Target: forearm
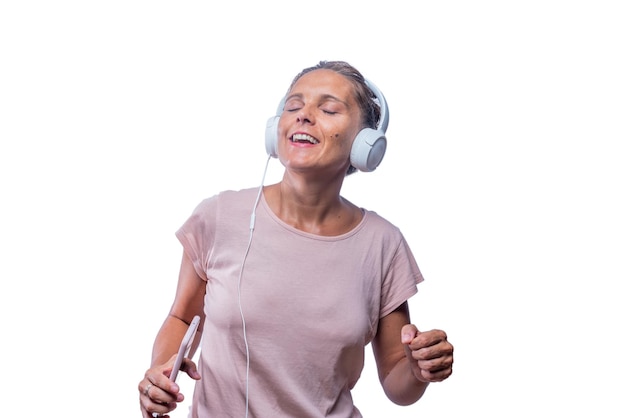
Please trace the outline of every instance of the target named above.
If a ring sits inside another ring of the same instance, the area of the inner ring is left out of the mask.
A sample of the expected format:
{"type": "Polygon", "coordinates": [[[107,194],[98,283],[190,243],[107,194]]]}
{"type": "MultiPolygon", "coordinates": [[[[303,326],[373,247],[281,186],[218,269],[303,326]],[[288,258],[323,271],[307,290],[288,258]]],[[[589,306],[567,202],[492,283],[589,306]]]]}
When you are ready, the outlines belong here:
{"type": "Polygon", "coordinates": [[[418,401],[424,393],[429,383],[417,380],[412,371],[409,363],[409,359],[405,357],[399,360],[382,381],[383,388],[388,398],[393,402],[399,405],[409,405],[418,401]]]}
{"type": "Polygon", "coordinates": [[[188,325],[178,318],[168,315],[160,329],[155,340],[153,347],[151,364],[152,366],[165,363],[175,354],[177,353],[179,346],[186,332],[188,325]]]}

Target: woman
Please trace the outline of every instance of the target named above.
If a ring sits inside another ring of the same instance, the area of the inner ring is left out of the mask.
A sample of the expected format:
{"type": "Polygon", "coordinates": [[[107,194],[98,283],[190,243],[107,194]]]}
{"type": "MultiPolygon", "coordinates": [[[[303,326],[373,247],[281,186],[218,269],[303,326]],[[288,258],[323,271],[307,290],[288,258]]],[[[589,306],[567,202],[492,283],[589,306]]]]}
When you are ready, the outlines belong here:
{"type": "MultiPolygon", "coordinates": [[[[419,400],[430,382],[445,380],[452,372],[453,348],[442,330],[420,332],[410,323],[407,299],[417,292],[416,284],[423,280],[411,251],[397,228],[373,212],[359,208],[339,195],[345,176],[363,163],[355,163],[353,141],[365,127],[378,132],[381,113],[386,113],[385,97],[355,69],[345,62],[321,62],[296,76],[284,100],[284,110],[277,120],[274,143],[268,146],[286,168],[281,182],[258,189],[225,192],[201,202],[176,235],[185,249],[174,303],[155,340],[151,366],[138,386],[143,417],[169,413],[183,398],[178,386],[168,379],[179,344],[193,316],[201,316],[202,343],[198,366],[186,359],[181,369],[196,381],[190,417],[361,417],[350,393],[362,372],[365,346],[371,341],[382,387],[391,401],[406,406],[419,400]]],[[[374,161],[372,169],[381,161],[382,153],[374,161]]]]}

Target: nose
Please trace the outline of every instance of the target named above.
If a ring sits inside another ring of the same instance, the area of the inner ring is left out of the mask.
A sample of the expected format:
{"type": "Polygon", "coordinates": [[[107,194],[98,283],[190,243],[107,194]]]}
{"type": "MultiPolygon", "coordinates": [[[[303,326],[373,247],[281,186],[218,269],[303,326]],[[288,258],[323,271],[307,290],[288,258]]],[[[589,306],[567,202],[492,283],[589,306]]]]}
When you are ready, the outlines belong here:
{"type": "Polygon", "coordinates": [[[298,111],[297,116],[297,122],[304,124],[310,124],[314,123],[314,118],[312,113],[308,105],[307,107],[306,105],[301,107],[298,111]]]}

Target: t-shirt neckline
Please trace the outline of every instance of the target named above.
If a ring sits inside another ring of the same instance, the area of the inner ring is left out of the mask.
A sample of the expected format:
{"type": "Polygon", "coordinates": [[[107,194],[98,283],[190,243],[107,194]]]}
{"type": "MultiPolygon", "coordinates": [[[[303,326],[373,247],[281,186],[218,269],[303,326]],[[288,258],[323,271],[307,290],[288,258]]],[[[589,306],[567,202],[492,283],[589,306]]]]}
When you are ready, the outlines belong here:
{"type": "Polygon", "coordinates": [[[315,234],[300,230],[288,224],[278,217],[272,210],[266,200],[264,193],[261,193],[260,203],[264,210],[270,218],[280,226],[291,232],[308,238],[326,241],[337,241],[349,238],[359,232],[363,227],[368,217],[368,211],[360,208],[363,214],[363,216],[359,223],[351,230],[343,234],[330,236],[315,234]]]}

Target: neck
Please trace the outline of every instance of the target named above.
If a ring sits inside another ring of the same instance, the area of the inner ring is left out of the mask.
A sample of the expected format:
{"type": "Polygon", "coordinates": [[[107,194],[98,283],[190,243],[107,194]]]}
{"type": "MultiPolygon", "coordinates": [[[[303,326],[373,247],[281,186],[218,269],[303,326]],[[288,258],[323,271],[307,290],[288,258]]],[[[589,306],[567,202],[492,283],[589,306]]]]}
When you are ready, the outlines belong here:
{"type": "Polygon", "coordinates": [[[285,173],[281,182],[266,188],[265,193],[266,200],[271,209],[281,220],[297,229],[320,235],[338,235],[348,231],[358,224],[362,216],[358,208],[340,196],[340,192],[343,181],[343,177],[337,179],[330,182],[314,181],[296,175],[285,173]]]}

